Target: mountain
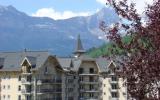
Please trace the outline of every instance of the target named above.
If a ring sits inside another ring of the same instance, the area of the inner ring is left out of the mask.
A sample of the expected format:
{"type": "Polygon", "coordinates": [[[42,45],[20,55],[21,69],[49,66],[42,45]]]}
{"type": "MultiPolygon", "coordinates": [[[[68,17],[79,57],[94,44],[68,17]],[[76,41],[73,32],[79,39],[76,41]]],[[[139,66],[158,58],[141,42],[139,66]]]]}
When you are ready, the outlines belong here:
{"type": "Polygon", "coordinates": [[[99,29],[99,25],[100,21],[104,21],[109,25],[118,21],[119,19],[118,14],[117,16],[113,9],[108,8],[104,8],[102,9],[98,12],[90,16],[84,17],[80,16],[62,20],[55,20],[50,18],[44,17],[33,17],[26,14],[17,10],[17,9],[12,6],[0,6],[0,51],[14,51],[26,49],[31,50],[49,50],[55,54],[58,55],[63,56],[70,55],[74,50],[76,38],[77,38],[78,34],[80,34],[84,45],[84,48],[87,49],[93,47],[99,46],[100,45],[105,41],[100,38],[104,35],[103,34],[99,29]]]}

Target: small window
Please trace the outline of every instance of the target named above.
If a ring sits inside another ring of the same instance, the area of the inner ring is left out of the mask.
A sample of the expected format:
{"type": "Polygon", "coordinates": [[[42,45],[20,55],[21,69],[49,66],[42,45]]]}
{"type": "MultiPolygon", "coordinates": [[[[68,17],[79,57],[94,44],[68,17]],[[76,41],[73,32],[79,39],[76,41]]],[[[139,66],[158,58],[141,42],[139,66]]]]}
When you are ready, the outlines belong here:
{"type": "Polygon", "coordinates": [[[18,100],[21,100],[21,95],[18,95],[18,100]]]}
{"type": "Polygon", "coordinates": [[[82,74],[84,70],[83,68],[79,68],[79,74],[82,74]]]}
{"type": "Polygon", "coordinates": [[[106,87],[106,84],[104,84],[104,87],[106,87]]]}
{"type": "Polygon", "coordinates": [[[106,95],[105,91],[104,94],[105,95],[106,95]]]}
{"type": "Polygon", "coordinates": [[[113,76],[111,77],[112,81],[117,81],[118,80],[116,76],[113,76]]]}
{"type": "Polygon", "coordinates": [[[10,99],[10,95],[8,95],[8,99],[10,99]]]}
{"type": "Polygon", "coordinates": [[[3,95],[4,100],[5,99],[5,95],[3,95]]]}
{"type": "Polygon", "coordinates": [[[118,88],[117,84],[111,84],[112,89],[118,89],[118,88]]]}
{"type": "Polygon", "coordinates": [[[93,90],[94,88],[94,86],[92,84],[89,86],[90,90],[93,90]]]}
{"type": "Polygon", "coordinates": [[[84,89],[84,86],[82,85],[80,85],[80,89],[84,89]]]}
{"type": "Polygon", "coordinates": [[[81,75],[80,80],[81,81],[83,81],[83,77],[81,75]]]}
{"type": "Polygon", "coordinates": [[[117,92],[113,92],[111,93],[112,97],[113,98],[118,98],[118,93],[117,92]]]}
{"type": "Polygon", "coordinates": [[[21,76],[19,76],[18,79],[18,81],[21,81],[21,76]]]}
{"type": "Polygon", "coordinates": [[[90,82],[94,82],[94,77],[92,76],[90,76],[89,79],[90,82]]]}
{"type": "Polygon", "coordinates": [[[18,86],[18,91],[21,91],[21,86],[18,86]]]}
{"type": "Polygon", "coordinates": [[[8,85],[8,89],[10,89],[10,85],[8,85]]]}
{"type": "Polygon", "coordinates": [[[90,73],[94,73],[94,69],[92,68],[90,68],[90,73]]]}
{"type": "Polygon", "coordinates": [[[83,97],[84,96],[83,93],[80,93],[80,97],[83,97]]]}
{"type": "Polygon", "coordinates": [[[90,97],[94,97],[94,94],[92,93],[90,93],[90,97]]]}
{"type": "Polygon", "coordinates": [[[4,84],[3,89],[5,89],[5,85],[4,84]]]}

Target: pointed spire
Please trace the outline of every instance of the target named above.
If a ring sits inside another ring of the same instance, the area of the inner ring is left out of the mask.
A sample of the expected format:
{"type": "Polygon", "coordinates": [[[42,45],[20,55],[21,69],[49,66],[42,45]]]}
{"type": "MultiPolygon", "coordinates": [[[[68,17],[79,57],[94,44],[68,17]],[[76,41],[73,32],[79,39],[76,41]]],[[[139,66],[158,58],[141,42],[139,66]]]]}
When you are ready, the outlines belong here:
{"type": "Polygon", "coordinates": [[[77,38],[76,48],[74,53],[80,55],[86,52],[85,51],[83,48],[80,36],[79,34],[77,38]]]}
{"type": "Polygon", "coordinates": [[[84,50],[82,44],[80,37],[80,35],[78,35],[76,48],[76,51],[79,51],[84,50]]]}

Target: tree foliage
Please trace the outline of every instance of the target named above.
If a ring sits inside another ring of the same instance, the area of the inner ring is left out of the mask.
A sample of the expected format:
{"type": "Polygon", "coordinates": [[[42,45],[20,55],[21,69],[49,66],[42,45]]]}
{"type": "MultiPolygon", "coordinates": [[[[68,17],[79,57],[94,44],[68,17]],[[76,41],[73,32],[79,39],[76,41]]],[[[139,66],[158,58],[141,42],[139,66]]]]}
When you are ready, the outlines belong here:
{"type": "Polygon", "coordinates": [[[107,5],[109,5],[113,7],[119,16],[121,16],[122,20],[126,19],[128,23],[118,22],[120,23],[115,23],[113,27],[108,28],[108,26],[105,26],[105,22],[102,22],[100,25],[101,30],[105,32],[108,39],[109,39],[114,42],[116,46],[117,46],[125,51],[123,62],[120,63],[124,66],[123,69],[123,75],[126,80],[126,84],[128,92],[130,98],[133,98],[137,100],[159,100],[160,98],[160,0],[153,0],[153,4],[152,5],[148,5],[146,9],[145,8],[143,17],[144,16],[146,17],[145,22],[142,22],[142,17],[138,14],[134,3],[128,3],[128,0],[108,0],[107,5]],[[122,41],[122,36],[119,34],[123,34],[128,35],[132,37],[130,41],[131,42],[126,43],[122,41]]]}

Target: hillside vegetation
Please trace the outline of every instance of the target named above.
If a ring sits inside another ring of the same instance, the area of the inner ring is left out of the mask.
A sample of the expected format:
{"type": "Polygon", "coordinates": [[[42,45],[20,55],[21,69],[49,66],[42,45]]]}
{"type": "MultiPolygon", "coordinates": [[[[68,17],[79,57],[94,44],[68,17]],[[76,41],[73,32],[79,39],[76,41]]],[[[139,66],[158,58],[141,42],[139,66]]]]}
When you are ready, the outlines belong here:
{"type": "MultiPolygon", "coordinates": [[[[95,48],[95,47],[92,48],[87,51],[87,55],[91,56],[92,57],[108,56],[109,56],[113,54],[113,53],[118,55],[119,55],[123,54],[124,50],[121,49],[116,46],[111,42],[107,42],[109,43],[105,43],[99,47],[95,48]],[[113,49],[113,52],[112,51],[113,49]]],[[[126,36],[124,37],[123,38],[123,42],[128,43],[131,41],[131,37],[130,36],[126,36]]]]}

